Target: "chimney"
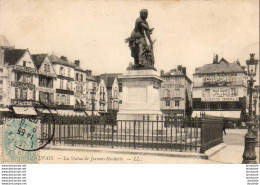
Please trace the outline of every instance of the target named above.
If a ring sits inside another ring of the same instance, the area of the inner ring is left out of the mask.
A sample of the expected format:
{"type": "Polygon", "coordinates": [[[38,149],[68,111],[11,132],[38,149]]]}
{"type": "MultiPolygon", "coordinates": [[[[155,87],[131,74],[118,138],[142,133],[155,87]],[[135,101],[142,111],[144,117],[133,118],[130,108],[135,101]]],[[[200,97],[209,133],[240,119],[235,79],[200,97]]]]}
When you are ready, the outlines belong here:
{"type": "Polygon", "coordinates": [[[65,61],[67,62],[68,61],[67,57],[63,56],[60,57],[60,58],[65,61]]]}
{"type": "Polygon", "coordinates": [[[213,60],[213,64],[218,64],[218,55],[216,55],[218,54],[214,55],[213,60]]]}
{"type": "Polygon", "coordinates": [[[164,70],[161,70],[160,72],[160,76],[163,76],[164,74],[164,70]]]}
{"type": "Polygon", "coordinates": [[[182,65],[178,65],[177,68],[179,71],[182,71],[182,65]]]}
{"type": "Polygon", "coordinates": [[[240,62],[237,58],[237,61],[235,63],[240,66],[241,66],[240,63],[240,62]]]}
{"type": "Polygon", "coordinates": [[[90,70],[86,70],[87,77],[88,75],[89,77],[92,76],[92,71],[90,70]]]}
{"type": "Polygon", "coordinates": [[[186,67],[183,67],[182,70],[183,74],[186,75],[186,67]]]}
{"type": "Polygon", "coordinates": [[[75,60],[74,62],[76,66],[77,64],[78,68],[80,65],[80,60],[75,60]]]}

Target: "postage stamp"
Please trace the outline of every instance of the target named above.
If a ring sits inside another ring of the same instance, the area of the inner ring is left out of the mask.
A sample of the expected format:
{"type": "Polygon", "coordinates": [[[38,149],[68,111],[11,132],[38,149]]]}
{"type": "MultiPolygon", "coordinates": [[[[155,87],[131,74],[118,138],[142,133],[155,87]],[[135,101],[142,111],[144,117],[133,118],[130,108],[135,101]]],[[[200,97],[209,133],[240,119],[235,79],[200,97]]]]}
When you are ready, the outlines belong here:
{"type": "Polygon", "coordinates": [[[31,149],[38,148],[39,144],[38,139],[38,130],[40,122],[40,120],[38,120],[34,121],[22,118],[16,119],[8,119],[8,118],[4,120],[3,150],[4,148],[3,155],[3,162],[14,163],[37,163],[38,161],[38,152],[37,150],[33,150],[31,149]]]}
{"type": "Polygon", "coordinates": [[[5,115],[0,115],[3,122],[2,131],[2,149],[3,147],[2,156],[2,163],[39,163],[39,150],[45,147],[51,140],[53,136],[55,128],[54,124],[54,118],[48,108],[43,103],[35,101],[24,101],[12,107],[13,112],[9,114],[5,115]],[[45,133],[46,129],[50,131],[49,134],[45,133]],[[42,112],[47,111],[47,115],[42,112]],[[22,104],[30,104],[25,106],[22,104]],[[45,125],[43,129],[43,124],[45,125]]]}

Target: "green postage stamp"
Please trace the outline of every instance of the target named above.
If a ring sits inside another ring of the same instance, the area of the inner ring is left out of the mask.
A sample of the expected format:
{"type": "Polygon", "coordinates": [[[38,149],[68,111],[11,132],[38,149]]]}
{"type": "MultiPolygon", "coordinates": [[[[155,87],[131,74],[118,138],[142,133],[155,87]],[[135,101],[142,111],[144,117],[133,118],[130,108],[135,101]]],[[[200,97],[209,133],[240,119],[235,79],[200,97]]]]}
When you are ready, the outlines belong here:
{"type": "Polygon", "coordinates": [[[40,120],[36,119],[18,118],[4,118],[3,123],[3,151],[2,155],[3,163],[38,163],[38,150],[37,150],[39,143],[38,136],[39,132],[38,131],[40,126],[40,120]]]}

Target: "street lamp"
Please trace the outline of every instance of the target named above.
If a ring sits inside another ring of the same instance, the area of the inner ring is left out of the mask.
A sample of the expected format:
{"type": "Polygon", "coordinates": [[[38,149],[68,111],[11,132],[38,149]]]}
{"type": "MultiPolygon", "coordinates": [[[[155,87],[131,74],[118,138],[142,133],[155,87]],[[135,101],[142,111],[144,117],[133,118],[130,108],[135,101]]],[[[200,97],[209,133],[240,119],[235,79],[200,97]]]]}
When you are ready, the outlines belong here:
{"type": "Polygon", "coordinates": [[[94,90],[96,90],[94,86],[91,92],[90,91],[91,94],[92,108],[91,112],[92,110],[92,119],[91,120],[90,131],[92,135],[92,132],[95,132],[95,126],[93,122],[94,122],[95,118],[94,117],[95,103],[95,95],[96,91],[94,90]]]}
{"type": "Polygon", "coordinates": [[[255,123],[253,116],[252,109],[252,103],[253,105],[252,99],[253,87],[255,80],[253,79],[256,74],[257,67],[258,61],[254,57],[255,54],[250,54],[250,59],[246,61],[248,72],[248,77],[249,77],[248,81],[249,101],[249,117],[247,121],[248,131],[246,135],[245,136],[245,146],[243,155],[243,159],[242,163],[245,164],[256,164],[256,155],[255,148],[256,136],[254,135],[252,127],[256,124],[255,123]]]}
{"type": "Polygon", "coordinates": [[[95,92],[96,94],[95,89],[94,87],[91,92],[90,91],[91,95],[92,109],[91,108],[92,113],[92,117],[94,115],[95,105],[95,92]]]}

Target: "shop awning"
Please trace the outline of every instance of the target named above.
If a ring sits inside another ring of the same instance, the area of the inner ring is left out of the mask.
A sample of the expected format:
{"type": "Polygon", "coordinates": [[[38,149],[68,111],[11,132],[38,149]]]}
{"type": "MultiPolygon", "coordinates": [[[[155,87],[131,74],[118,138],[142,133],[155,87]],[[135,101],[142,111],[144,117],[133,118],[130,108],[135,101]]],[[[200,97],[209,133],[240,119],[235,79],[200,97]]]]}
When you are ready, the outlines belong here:
{"type": "Polygon", "coordinates": [[[74,111],[74,116],[84,116],[85,118],[86,115],[84,111],[74,111]]]}
{"type": "Polygon", "coordinates": [[[53,109],[49,109],[49,110],[45,108],[46,109],[42,108],[38,108],[37,111],[41,111],[39,112],[46,114],[50,114],[50,112],[53,114],[57,114],[57,111],[53,109]]]}
{"type": "Polygon", "coordinates": [[[205,113],[206,115],[218,117],[227,118],[235,118],[239,119],[240,117],[241,111],[193,111],[192,116],[193,117],[200,117],[201,112],[202,113],[205,113]]]}
{"type": "MultiPolygon", "coordinates": [[[[85,112],[88,116],[92,116],[92,111],[85,111],[85,112]]],[[[100,116],[100,114],[96,111],[93,112],[95,116],[100,116]]]]}
{"type": "Polygon", "coordinates": [[[13,107],[14,111],[16,114],[25,115],[37,115],[36,111],[35,111],[34,107],[13,107]]]}
{"type": "Polygon", "coordinates": [[[10,109],[8,108],[0,108],[0,112],[10,112],[10,109]]]}
{"type": "Polygon", "coordinates": [[[74,111],[72,110],[57,110],[58,115],[65,116],[73,116],[74,115],[74,111]]]}

